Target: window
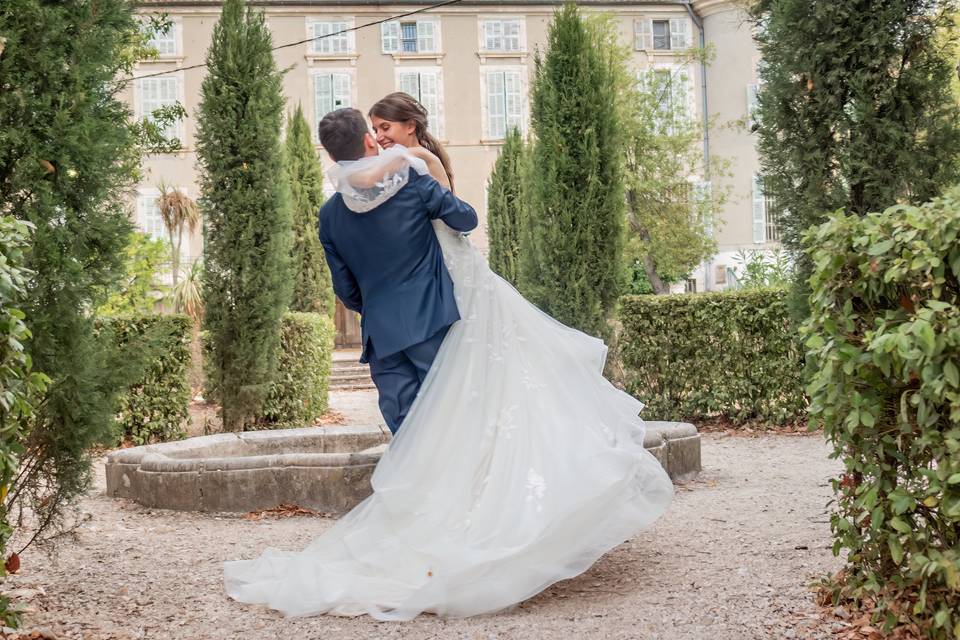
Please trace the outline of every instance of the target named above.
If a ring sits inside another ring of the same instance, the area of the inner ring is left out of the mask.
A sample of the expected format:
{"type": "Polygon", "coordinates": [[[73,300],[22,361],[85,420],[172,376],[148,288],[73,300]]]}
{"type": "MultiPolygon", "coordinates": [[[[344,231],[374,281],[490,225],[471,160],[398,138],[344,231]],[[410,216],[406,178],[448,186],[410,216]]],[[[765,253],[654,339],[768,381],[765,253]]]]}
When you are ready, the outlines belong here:
{"type": "Polygon", "coordinates": [[[642,90],[654,93],[657,97],[660,114],[659,123],[665,131],[672,133],[676,124],[691,119],[693,115],[693,94],[692,79],[687,67],[664,67],[642,70],[637,74],[642,90]]]}
{"type": "Polygon", "coordinates": [[[163,223],[158,204],[159,198],[159,194],[140,194],[137,200],[137,225],[144,232],[149,234],[152,238],[166,240],[167,236],[166,230],[163,223]]]}
{"type": "Polygon", "coordinates": [[[178,24],[174,22],[170,22],[166,31],[162,33],[158,31],[153,33],[149,41],[149,46],[157,50],[158,54],[161,58],[166,57],[173,57],[178,55],[178,37],[177,39],[178,24]]]}
{"type": "Polygon", "coordinates": [[[522,72],[518,70],[487,70],[484,75],[484,85],[486,96],[486,137],[492,139],[501,139],[505,137],[508,130],[514,128],[523,129],[523,103],[524,95],[522,79],[522,72]]]}
{"type": "Polygon", "coordinates": [[[640,18],[635,21],[635,50],[661,50],[665,51],[689,49],[692,45],[690,21],[686,18],[672,19],[656,19],[640,18]]]}
{"type": "Polygon", "coordinates": [[[752,198],[753,208],[753,239],[754,243],[779,242],[780,236],[778,225],[779,208],[775,200],[766,194],[763,189],[762,178],[756,174],[753,178],[752,198]]]}
{"type": "Polygon", "coordinates": [[[381,24],[381,32],[382,52],[390,54],[435,53],[439,51],[439,23],[427,20],[421,21],[392,21],[381,24]]]}
{"type": "MultiPolygon", "coordinates": [[[[138,119],[146,118],[153,121],[153,112],[163,107],[174,106],[179,102],[180,88],[180,79],[176,76],[161,76],[150,78],[143,78],[136,81],[137,107],[137,115],[138,119]]],[[[161,133],[168,138],[182,138],[180,121],[167,126],[161,133]]]]}
{"type": "Polygon", "coordinates": [[[352,106],[351,81],[350,74],[342,72],[335,72],[331,73],[319,73],[314,76],[315,108],[315,120],[313,130],[315,135],[320,120],[328,113],[337,109],[352,106]]]}
{"type": "Polygon", "coordinates": [[[312,39],[310,45],[310,52],[316,54],[330,54],[335,55],[353,53],[352,33],[342,33],[353,25],[347,21],[313,21],[308,24],[308,34],[312,39]]]}
{"type": "Polygon", "coordinates": [[[522,19],[486,19],[481,21],[482,43],[481,50],[491,52],[518,52],[522,50],[522,19]]]}
{"type": "Polygon", "coordinates": [[[692,278],[685,279],[685,293],[697,293],[697,283],[696,279],[692,278]]]}
{"type": "Polygon", "coordinates": [[[439,69],[429,70],[419,70],[403,69],[398,71],[397,82],[397,89],[416,98],[428,112],[428,129],[435,137],[442,138],[442,116],[441,112],[442,88],[440,73],[439,69]]]}

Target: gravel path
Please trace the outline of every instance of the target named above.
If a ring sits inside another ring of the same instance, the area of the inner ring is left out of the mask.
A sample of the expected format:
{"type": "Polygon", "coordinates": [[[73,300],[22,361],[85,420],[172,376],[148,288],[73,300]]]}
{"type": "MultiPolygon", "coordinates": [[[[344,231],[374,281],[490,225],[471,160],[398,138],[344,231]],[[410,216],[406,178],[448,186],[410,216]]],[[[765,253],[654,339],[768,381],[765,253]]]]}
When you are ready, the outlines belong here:
{"type": "Polygon", "coordinates": [[[825,505],[831,494],[826,480],[839,466],[826,458],[826,447],[817,436],[765,436],[753,438],[708,434],[703,439],[704,472],[698,480],[681,488],[668,514],[653,527],[610,552],[582,576],[557,584],[507,613],[457,620],[423,616],[410,623],[378,623],[369,619],[320,618],[286,619],[273,612],[236,603],[222,595],[221,561],[257,555],[266,545],[298,550],[332,523],[327,518],[301,517],[252,521],[235,514],[208,515],[148,509],[131,502],[104,497],[102,459],[97,466],[97,488],[81,503],[81,511],[87,519],[70,539],[62,540],[54,557],[33,548],[24,553],[20,574],[10,577],[4,589],[18,588],[29,608],[24,626],[50,630],[60,638],[180,638],[189,640],[239,638],[355,639],[364,638],[442,639],[605,638],[745,640],[779,638],[829,638],[806,584],[839,566],[831,554],[825,505]]]}

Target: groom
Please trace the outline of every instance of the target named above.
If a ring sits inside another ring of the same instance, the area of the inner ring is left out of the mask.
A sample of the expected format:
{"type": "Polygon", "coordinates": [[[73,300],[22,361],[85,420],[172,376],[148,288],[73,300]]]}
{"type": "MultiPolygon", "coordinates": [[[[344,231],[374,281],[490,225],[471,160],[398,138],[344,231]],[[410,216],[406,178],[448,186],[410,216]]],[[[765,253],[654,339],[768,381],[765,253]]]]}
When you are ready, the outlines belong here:
{"type": "MultiPolygon", "coordinates": [[[[346,307],[361,314],[363,351],[359,362],[369,362],[371,375],[379,394],[379,407],[391,432],[396,433],[410,408],[450,326],[460,318],[454,297],[453,285],[431,222],[437,218],[457,231],[469,231],[477,227],[477,215],[473,208],[439,185],[433,178],[410,169],[408,183],[382,204],[362,214],[349,209],[339,192],[320,208],[320,236],[331,273],[335,293],[346,307]]],[[[318,125],[320,143],[337,163],[378,155],[378,147],[361,112],[346,107],[327,114],[318,125]]]]}

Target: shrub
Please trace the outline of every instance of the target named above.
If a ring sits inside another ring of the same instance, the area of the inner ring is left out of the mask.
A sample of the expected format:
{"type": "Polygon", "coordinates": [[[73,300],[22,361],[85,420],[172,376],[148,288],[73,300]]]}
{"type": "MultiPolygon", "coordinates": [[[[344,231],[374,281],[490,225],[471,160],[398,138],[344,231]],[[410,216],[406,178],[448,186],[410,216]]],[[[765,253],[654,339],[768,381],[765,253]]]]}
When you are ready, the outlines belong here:
{"type": "Polygon", "coordinates": [[[140,348],[150,354],[145,371],[139,379],[118,396],[116,409],[121,441],[128,440],[137,445],[177,439],[184,437],[183,425],[188,416],[189,390],[187,374],[190,363],[191,320],[183,315],[143,315],[100,318],[100,328],[109,328],[114,334],[119,347],[124,348],[131,343],[141,343],[140,348]]]}
{"type": "MultiPolygon", "coordinates": [[[[41,373],[31,371],[31,358],[24,350],[24,345],[31,337],[24,320],[24,313],[17,307],[25,296],[27,282],[31,272],[22,266],[26,259],[26,251],[33,228],[32,224],[0,216],[0,558],[6,558],[6,544],[13,532],[13,527],[8,520],[7,495],[19,469],[21,456],[25,451],[24,444],[36,403],[42,396],[49,379],[41,373]]],[[[20,621],[20,613],[11,607],[7,597],[0,595],[0,623],[4,626],[17,626],[20,621]]],[[[6,574],[5,564],[0,564],[0,578],[6,574]]]]}
{"type": "Polygon", "coordinates": [[[782,289],[661,296],[628,296],[621,299],[620,318],[623,328],[620,351],[628,391],[647,404],[644,418],[670,420],[723,417],[737,424],[756,419],[776,423],[791,422],[801,415],[805,404],[801,378],[802,360],[801,347],[789,317],[786,291],[782,289]]]}
{"type": "Polygon", "coordinates": [[[325,413],[328,407],[328,391],[335,331],[333,321],[324,313],[290,313],[284,315],[281,327],[281,346],[277,376],[270,387],[262,420],[272,426],[308,426],[325,413]]]}
{"type": "Polygon", "coordinates": [[[833,481],[837,508],[831,519],[835,554],[848,550],[845,585],[835,585],[834,598],[870,599],[888,629],[900,623],[917,623],[927,638],[960,638],[960,368],[960,189],[921,207],[898,205],[862,218],[841,214],[809,232],[805,239],[814,268],[810,300],[811,316],[803,328],[813,373],[809,386],[811,419],[822,425],[836,456],[844,462],[845,474],[833,481]]]}

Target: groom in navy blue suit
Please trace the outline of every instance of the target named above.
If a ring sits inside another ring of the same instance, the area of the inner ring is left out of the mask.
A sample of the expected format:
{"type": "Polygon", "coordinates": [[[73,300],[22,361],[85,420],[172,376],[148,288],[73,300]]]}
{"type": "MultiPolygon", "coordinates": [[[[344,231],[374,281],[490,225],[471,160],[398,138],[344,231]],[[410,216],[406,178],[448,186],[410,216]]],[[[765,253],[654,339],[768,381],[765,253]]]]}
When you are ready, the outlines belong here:
{"type": "MultiPolygon", "coordinates": [[[[450,326],[460,318],[450,277],[431,221],[438,219],[457,231],[470,231],[478,225],[475,209],[452,194],[429,175],[421,175],[410,168],[408,183],[382,204],[364,213],[351,210],[338,192],[320,209],[320,236],[330,269],[335,293],[348,308],[361,314],[363,351],[359,362],[369,362],[371,375],[379,393],[379,406],[391,433],[396,433],[412,404],[450,326]]],[[[361,112],[347,108],[328,113],[318,125],[320,142],[335,162],[350,161],[379,154],[377,145],[361,112]]]]}

